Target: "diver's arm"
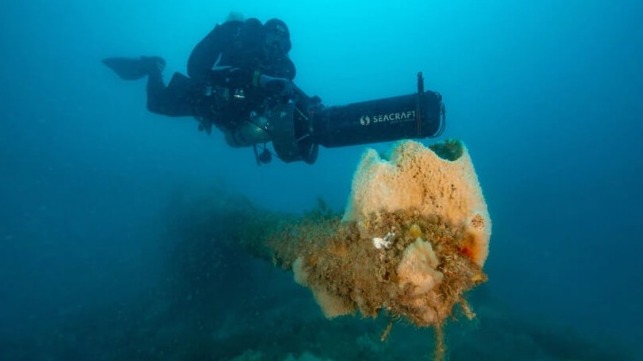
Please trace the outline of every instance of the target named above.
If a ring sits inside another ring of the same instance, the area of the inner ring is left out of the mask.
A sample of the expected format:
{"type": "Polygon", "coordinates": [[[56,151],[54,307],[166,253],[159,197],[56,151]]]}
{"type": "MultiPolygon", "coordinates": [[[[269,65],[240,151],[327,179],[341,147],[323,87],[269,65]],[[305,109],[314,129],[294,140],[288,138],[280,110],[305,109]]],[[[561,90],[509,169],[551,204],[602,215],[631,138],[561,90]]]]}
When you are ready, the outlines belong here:
{"type": "Polygon", "coordinates": [[[207,80],[213,67],[216,63],[218,59],[220,59],[225,48],[233,37],[238,33],[243,25],[242,21],[229,21],[222,24],[218,25],[197,44],[190,55],[188,62],[187,70],[189,77],[195,80],[207,80]]]}
{"type": "Polygon", "coordinates": [[[261,73],[257,70],[229,67],[223,67],[219,69],[213,69],[210,79],[210,84],[216,85],[232,89],[261,89],[271,94],[275,94],[283,96],[291,96],[295,87],[290,79],[282,77],[275,77],[261,73]]]}
{"type": "Polygon", "coordinates": [[[290,58],[286,56],[277,61],[277,68],[274,73],[269,75],[286,78],[292,81],[296,75],[296,68],[294,64],[290,58]]]}

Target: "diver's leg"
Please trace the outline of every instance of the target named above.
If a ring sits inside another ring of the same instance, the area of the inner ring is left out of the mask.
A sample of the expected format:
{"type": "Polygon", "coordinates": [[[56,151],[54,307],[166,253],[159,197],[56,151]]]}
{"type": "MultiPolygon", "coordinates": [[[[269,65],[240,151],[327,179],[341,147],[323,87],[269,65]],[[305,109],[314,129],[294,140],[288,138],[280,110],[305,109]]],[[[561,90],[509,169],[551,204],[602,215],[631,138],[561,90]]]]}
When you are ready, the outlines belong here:
{"type": "Polygon", "coordinates": [[[147,89],[147,107],[150,112],[161,114],[165,114],[164,108],[165,108],[164,104],[166,104],[168,100],[168,91],[163,79],[161,71],[159,70],[149,73],[146,89],[147,89]]]}
{"type": "Polygon", "coordinates": [[[195,116],[195,111],[193,104],[190,79],[179,73],[175,73],[168,86],[165,86],[161,71],[154,71],[149,74],[147,85],[147,106],[150,111],[154,113],[170,116],[195,116]]]}

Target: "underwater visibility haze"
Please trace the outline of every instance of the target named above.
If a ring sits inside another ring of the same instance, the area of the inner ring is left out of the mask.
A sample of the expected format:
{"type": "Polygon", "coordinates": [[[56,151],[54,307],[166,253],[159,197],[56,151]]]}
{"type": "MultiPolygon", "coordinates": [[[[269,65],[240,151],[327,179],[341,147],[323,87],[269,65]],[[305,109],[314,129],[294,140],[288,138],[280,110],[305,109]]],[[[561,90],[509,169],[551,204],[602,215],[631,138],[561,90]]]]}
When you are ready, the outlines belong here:
{"type": "Polygon", "coordinates": [[[400,1],[167,1],[8,1],[0,12],[0,228],[0,360],[617,360],[642,360],[643,246],[643,142],[643,6],[635,1],[400,1]],[[264,21],[279,17],[289,26],[297,86],[330,107],[415,93],[417,72],[423,72],[426,89],[441,93],[446,109],[446,130],[437,138],[320,149],[315,164],[273,162],[258,166],[251,148],[230,148],[216,129],[208,136],[191,117],[168,118],[146,111],[145,81],[122,81],[100,62],[108,56],[163,56],[166,82],[175,71],[184,73],[191,49],[232,11],[264,21]]]}

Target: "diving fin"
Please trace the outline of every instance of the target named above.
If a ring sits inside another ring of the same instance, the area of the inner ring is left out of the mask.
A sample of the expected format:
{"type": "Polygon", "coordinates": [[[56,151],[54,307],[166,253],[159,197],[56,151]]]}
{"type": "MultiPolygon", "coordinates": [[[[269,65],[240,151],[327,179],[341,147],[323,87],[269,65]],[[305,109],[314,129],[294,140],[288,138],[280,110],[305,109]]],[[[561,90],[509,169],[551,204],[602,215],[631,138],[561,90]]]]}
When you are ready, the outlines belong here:
{"type": "Polygon", "coordinates": [[[102,60],[103,64],[104,64],[111,69],[121,78],[125,80],[138,80],[156,71],[162,71],[165,66],[165,61],[159,57],[141,57],[137,58],[117,57],[110,57],[102,60]]]}

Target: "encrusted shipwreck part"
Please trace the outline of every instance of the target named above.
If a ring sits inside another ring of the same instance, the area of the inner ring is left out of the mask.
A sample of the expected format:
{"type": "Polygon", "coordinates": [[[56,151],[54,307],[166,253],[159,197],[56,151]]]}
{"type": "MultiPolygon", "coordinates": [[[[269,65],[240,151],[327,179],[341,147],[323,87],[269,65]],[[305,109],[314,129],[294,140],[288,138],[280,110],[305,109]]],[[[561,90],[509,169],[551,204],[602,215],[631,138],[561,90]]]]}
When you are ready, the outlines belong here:
{"type": "Polygon", "coordinates": [[[298,220],[282,221],[264,229],[259,248],[281,267],[292,270],[297,283],[310,288],[325,316],[329,318],[358,312],[367,317],[375,317],[383,313],[394,319],[403,318],[420,327],[435,327],[437,338],[436,359],[443,356],[442,326],[456,304],[462,305],[466,316],[473,315],[464,298],[465,292],[488,279],[482,268],[487,258],[491,226],[486,204],[466,148],[459,141],[447,141],[427,148],[417,142],[405,141],[398,144],[386,160],[371,149],[365,153],[353,179],[352,194],[343,217],[317,212],[298,220]]]}
{"type": "Polygon", "coordinates": [[[297,283],[310,288],[325,316],[329,318],[359,312],[366,317],[376,317],[382,310],[392,317],[404,317],[417,326],[429,326],[440,325],[450,315],[454,305],[461,302],[463,293],[487,279],[479,265],[472,261],[462,249],[466,242],[465,232],[461,228],[448,226],[436,217],[424,217],[415,212],[406,210],[378,215],[373,234],[382,234],[381,228],[395,228],[400,233],[391,249],[377,249],[373,247],[372,238],[364,238],[354,222],[335,222],[335,234],[323,239],[316,238],[318,231],[327,230],[327,226],[317,231],[311,222],[300,230],[298,239],[281,238],[275,239],[271,243],[277,251],[275,255],[283,267],[292,269],[297,283]],[[287,245],[291,240],[300,246],[298,252],[281,252],[277,249],[293,249],[287,245]],[[417,236],[418,229],[422,229],[421,236],[417,236]]]}

